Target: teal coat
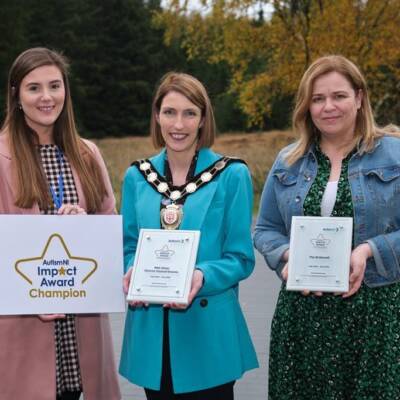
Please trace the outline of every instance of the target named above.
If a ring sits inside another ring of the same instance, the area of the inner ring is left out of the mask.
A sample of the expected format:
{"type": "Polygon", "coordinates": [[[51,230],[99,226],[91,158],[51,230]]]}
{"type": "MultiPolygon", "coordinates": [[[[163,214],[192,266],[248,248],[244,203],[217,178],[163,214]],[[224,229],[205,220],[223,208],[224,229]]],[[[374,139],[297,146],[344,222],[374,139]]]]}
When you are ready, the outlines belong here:
{"type": "MultiPolygon", "coordinates": [[[[232,163],[212,181],[188,197],[184,205],[184,216],[180,229],[185,230],[201,230],[201,236],[196,265],[204,274],[204,285],[190,307],[184,311],[170,310],[169,327],[172,380],[175,394],[201,390],[239,379],[245,371],[258,367],[255,351],[238,301],[238,282],[248,277],[254,268],[254,257],[251,236],[252,200],[252,185],[248,169],[243,163],[232,163]]],[[[120,367],[120,373],[134,384],[159,391],[162,369],[163,317],[163,306],[151,305],[147,308],[128,308],[120,367]]],[[[123,185],[122,210],[124,225],[124,256],[126,269],[133,264],[139,230],[143,228],[160,228],[160,208],[161,196],[144,179],[134,165],[127,170],[123,185]]],[[[208,149],[202,149],[199,153],[195,174],[199,173],[221,157],[208,149]]],[[[164,176],[165,150],[150,160],[158,172],[164,176]]]]}

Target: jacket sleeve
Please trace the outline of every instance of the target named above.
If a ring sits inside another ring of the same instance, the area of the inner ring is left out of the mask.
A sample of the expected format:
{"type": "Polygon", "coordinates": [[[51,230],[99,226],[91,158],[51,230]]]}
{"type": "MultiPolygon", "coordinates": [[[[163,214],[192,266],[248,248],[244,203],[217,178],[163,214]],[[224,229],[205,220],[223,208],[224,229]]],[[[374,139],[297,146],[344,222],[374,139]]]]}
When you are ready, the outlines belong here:
{"type": "Polygon", "coordinates": [[[279,160],[277,159],[271,169],[264,186],[260,202],[260,208],[256,223],[254,238],[254,244],[257,250],[263,255],[266,262],[269,267],[276,272],[282,280],[281,273],[285,263],[282,259],[283,254],[289,249],[289,238],[284,221],[279,209],[275,189],[275,179],[273,172],[279,160]]]}
{"type": "Polygon", "coordinates": [[[251,232],[252,210],[253,199],[251,178],[247,167],[243,164],[235,164],[229,166],[224,172],[226,175],[222,184],[226,185],[225,210],[221,259],[201,261],[195,266],[204,273],[204,283],[199,295],[211,295],[219,293],[237,285],[239,281],[248,277],[254,269],[255,262],[251,239],[251,232]]]}
{"type": "Polygon", "coordinates": [[[139,233],[136,212],[136,178],[135,180],[136,171],[136,167],[130,167],[127,171],[124,178],[122,192],[122,196],[121,213],[123,217],[123,227],[124,259],[124,267],[126,271],[132,266],[136,250],[139,233]]]}
{"type": "MultiPolygon", "coordinates": [[[[398,230],[393,232],[376,236],[366,241],[371,247],[373,254],[373,256],[378,273],[392,283],[394,276],[398,277],[400,274],[400,230],[398,230]]],[[[399,278],[395,279],[396,282],[399,278]]]]}
{"type": "Polygon", "coordinates": [[[357,179],[357,183],[364,192],[364,201],[360,202],[353,198],[354,208],[358,211],[357,218],[363,223],[357,226],[357,236],[361,236],[370,246],[373,254],[372,258],[368,260],[365,280],[368,286],[375,287],[400,281],[400,198],[399,194],[400,178],[399,174],[400,166],[399,158],[400,140],[397,136],[383,136],[373,152],[365,155],[361,159],[359,169],[363,172],[357,179]],[[361,211],[366,214],[360,215],[361,211]]]}

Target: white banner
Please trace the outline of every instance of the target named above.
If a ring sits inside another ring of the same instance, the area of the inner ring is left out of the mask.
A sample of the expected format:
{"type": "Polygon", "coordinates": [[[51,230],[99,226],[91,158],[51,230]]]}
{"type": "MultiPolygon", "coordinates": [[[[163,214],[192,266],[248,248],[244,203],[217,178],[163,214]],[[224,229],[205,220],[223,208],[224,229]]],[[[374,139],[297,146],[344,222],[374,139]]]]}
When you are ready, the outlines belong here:
{"type": "Polygon", "coordinates": [[[122,288],[123,264],[122,229],[122,217],[118,215],[97,216],[91,215],[64,216],[24,215],[0,215],[0,315],[63,313],[100,313],[125,311],[125,300],[122,288]]]}

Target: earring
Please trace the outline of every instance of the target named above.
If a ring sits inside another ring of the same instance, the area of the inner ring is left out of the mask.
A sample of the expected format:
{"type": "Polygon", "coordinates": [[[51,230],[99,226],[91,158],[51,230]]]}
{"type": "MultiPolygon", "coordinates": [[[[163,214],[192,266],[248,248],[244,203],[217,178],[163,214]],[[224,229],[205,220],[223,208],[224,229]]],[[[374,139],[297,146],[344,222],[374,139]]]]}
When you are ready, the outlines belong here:
{"type": "Polygon", "coordinates": [[[21,110],[22,110],[22,106],[19,102],[18,104],[18,109],[21,110]]]}

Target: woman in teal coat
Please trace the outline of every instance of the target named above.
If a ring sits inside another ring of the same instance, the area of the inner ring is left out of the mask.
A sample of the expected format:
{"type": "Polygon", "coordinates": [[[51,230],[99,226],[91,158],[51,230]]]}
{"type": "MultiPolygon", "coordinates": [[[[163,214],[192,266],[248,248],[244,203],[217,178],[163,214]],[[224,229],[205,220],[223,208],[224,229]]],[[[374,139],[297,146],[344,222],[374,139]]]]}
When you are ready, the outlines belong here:
{"type": "Polygon", "coordinates": [[[208,96],[202,84],[192,76],[179,73],[170,73],[163,78],[153,101],[151,128],[153,143],[164,150],[153,158],[134,163],[127,171],[123,185],[122,210],[124,225],[124,256],[127,273],[124,280],[125,292],[129,284],[140,228],[200,230],[201,235],[188,306],[176,304],[154,305],[131,303],[127,315],[120,369],[120,373],[133,383],[144,387],[148,399],[233,399],[233,384],[246,371],[258,367],[255,351],[239,304],[238,283],[250,275],[254,267],[254,258],[250,230],[252,214],[252,186],[249,171],[241,160],[220,156],[209,149],[215,138],[215,125],[212,107],[208,96]]]}

